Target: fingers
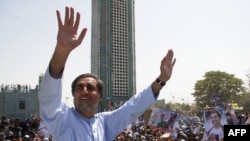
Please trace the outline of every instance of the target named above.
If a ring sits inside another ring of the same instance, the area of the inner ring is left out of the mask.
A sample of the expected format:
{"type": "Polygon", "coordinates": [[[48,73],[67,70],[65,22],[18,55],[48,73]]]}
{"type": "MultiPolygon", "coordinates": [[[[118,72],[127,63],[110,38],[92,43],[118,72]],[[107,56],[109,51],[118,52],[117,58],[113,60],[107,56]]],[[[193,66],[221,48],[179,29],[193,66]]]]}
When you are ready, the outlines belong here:
{"type": "Polygon", "coordinates": [[[69,9],[69,7],[65,7],[65,14],[64,25],[73,25],[74,23],[74,17],[75,19],[74,14],[74,8],[70,7],[69,9]]]}
{"type": "Polygon", "coordinates": [[[174,53],[172,49],[169,49],[167,55],[167,59],[172,62],[174,53]]]}
{"type": "Polygon", "coordinates": [[[61,18],[60,13],[57,9],[56,13],[57,15],[58,27],[60,28],[63,24],[61,18]]]}
{"type": "Polygon", "coordinates": [[[76,19],[74,26],[75,29],[77,30],[79,26],[80,20],[80,14],[81,13],[77,12],[76,19]]]}
{"type": "Polygon", "coordinates": [[[170,49],[169,52],[169,60],[170,60],[172,64],[172,68],[175,64],[176,60],[176,58],[174,58],[174,53],[172,49],[170,49]]]}
{"type": "MultiPolygon", "coordinates": [[[[64,25],[74,26],[73,27],[73,28],[76,32],[78,28],[80,23],[80,14],[78,11],[76,14],[76,20],[75,22],[75,17],[74,12],[75,14],[74,8],[70,7],[71,8],[67,7],[65,9],[65,14],[64,25]]],[[[58,16],[59,20],[58,18],[59,25],[63,25],[62,20],[61,22],[61,17],[59,16],[60,14],[61,13],[57,12],[58,14],[58,16]]]]}
{"type": "Polygon", "coordinates": [[[61,15],[59,11],[58,10],[56,11],[57,17],[58,22],[59,30],[64,31],[59,33],[64,33],[60,36],[65,37],[66,34],[67,36],[68,37],[73,39],[69,41],[72,41],[74,45],[74,46],[78,46],[83,40],[86,34],[87,30],[86,28],[82,29],[82,30],[80,34],[76,40],[77,32],[80,22],[80,13],[78,12],[76,12],[76,17],[75,14],[74,16],[75,12],[74,8],[70,7],[65,7],[65,15],[64,24],[61,18],[61,15]]]}
{"type": "Polygon", "coordinates": [[[172,49],[169,49],[166,55],[167,56],[163,56],[165,57],[163,58],[161,63],[164,67],[166,64],[169,64],[171,68],[175,65],[176,59],[175,57],[174,59],[174,53],[172,49]]]}
{"type": "Polygon", "coordinates": [[[166,59],[171,62],[171,63],[173,67],[176,61],[176,58],[174,58],[174,53],[172,49],[169,49],[167,55],[166,54],[166,59]]]}
{"type": "Polygon", "coordinates": [[[172,74],[172,70],[175,64],[176,60],[174,57],[174,53],[172,49],[169,49],[167,53],[164,57],[161,62],[161,66],[160,66],[162,81],[166,81],[169,80],[172,74]]]}
{"type": "Polygon", "coordinates": [[[68,24],[69,22],[69,7],[65,7],[65,14],[64,25],[68,24]]]}
{"type": "Polygon", "coordinates": [[[69,23],[67,24],[72,25],[74,24],[74,8],[71,7],[70,10],[70,14],[69,23]]]}
{"type": "Polygon", "coordinates": [[[79,43],[80,45],[83,40],[86,34],[87,30],[87,28],[84,28],[81,32],[78,38],[78,45],[79,43]]]}
{"type": "Polygon", "coordinates": [[[175,65],[176,59],[175,57],[172,63],[172,67],[175,65]]]}

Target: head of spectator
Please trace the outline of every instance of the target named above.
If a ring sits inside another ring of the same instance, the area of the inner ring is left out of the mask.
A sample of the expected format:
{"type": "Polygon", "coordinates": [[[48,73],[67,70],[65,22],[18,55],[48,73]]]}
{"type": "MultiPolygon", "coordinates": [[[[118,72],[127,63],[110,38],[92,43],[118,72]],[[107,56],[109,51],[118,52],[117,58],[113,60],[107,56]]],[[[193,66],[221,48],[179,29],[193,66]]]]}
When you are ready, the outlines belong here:
{"type": "Polygon", "coordinates": [[[210,113],[210,118],[212,123],[214,127],[214,128],[218,129],[216,128],[221,128],[221,114],[216,110],[212,110],[210,113]]]}

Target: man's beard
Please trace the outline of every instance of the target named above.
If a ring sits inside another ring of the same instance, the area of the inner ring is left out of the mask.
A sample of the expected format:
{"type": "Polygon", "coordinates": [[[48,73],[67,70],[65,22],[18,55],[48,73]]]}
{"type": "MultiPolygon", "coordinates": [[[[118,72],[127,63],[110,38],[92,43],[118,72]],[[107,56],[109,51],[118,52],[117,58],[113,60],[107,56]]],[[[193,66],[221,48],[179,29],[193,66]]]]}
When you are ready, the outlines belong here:
{"type": "Polygon", "coordinates": [[[76,110],[80,112],[81,113],[96,113],[98,108],[98,103],[96,104],[89,104],[85,105],[77,102],[75,105],[76,110]]]}

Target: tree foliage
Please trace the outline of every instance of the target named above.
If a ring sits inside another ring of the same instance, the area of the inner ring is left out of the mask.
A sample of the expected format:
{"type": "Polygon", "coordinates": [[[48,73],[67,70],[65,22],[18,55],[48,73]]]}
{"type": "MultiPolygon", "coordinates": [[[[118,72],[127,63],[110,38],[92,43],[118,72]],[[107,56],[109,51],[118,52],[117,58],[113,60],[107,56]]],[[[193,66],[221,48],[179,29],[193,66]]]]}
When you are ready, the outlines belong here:
{"type": "Polygon", "coordinates": [[[192,109],[192,106],[188,105],[190,104],[180,103],[172,103],[170,102],[165,104],[165,109],[173,110],[176,111],[180,112],[184,111],[188,111],[192,109]]]}
{"type": "Polygon", "coordinates": [[[225,72],[217,71],[210,71],[205,73],[204,78],[203,80],[198,80],[195,85],[195,92],[191,94],[194,96],[195,100],[197,106],[201,107],[205,107],[206,105],[211,106],[211,99],[214,95],[218,95],[220,98],[220,102],[225,103],[227,103],[231,101],[231,100],[235,100],[239,99],[240,95],[241,94],[245,93],[245,89],[243,86],[243,82],[241,79],[237,78],[232,74],[229,74],[225,72]]]}
{"type": "Polygon", "coordinates": [[[247,90],[248,88],[248,93],[250,93],[250,70],[246,75],[246,76],[248,80],[247,81],[248,87],[247,90]]]}

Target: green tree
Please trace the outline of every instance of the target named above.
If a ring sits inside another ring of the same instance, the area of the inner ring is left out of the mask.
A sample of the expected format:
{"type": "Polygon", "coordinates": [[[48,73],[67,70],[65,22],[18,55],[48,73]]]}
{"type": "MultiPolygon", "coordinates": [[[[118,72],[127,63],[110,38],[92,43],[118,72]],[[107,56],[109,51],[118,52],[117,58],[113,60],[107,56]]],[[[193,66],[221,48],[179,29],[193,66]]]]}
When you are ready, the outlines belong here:
{"type": "Polygon", "coordinates": [[[249,112],[250,110],[250,94],[249,93],[245,93],[241,95],[238,101],[238,103],[239,107],[243,107],[242,112],[249,112]]]}
{"type": "Polygon", "coordinates": [[[182,103],[181,106],[181,110],[184,111],[190,111],[192,107],[188,104],[182,103]]]}
{"type": "Polygon", "coordinates": [[[246,74],[248,87],[247,88],[247,92],[244,94],[242,96],[240,100],[240,104],[242,104],[243,109],[244,107],[243,111],[245,112],[249,112],[250,110],[250,69],[249,72],[246,74]]]}
{"type": "Polygon", "coordinates": [[[246,75],[246,76],[248,80],[247,79],[248,88],[247,89],[249,94],[250,92],[250,69],[249,71],[246,75]]]}
{"type": "Polygon", "coordinates": [[[195,100],[197,106],[201,107],[205,107],[206,105],[210,106],[214,106],[215,105],[211,105],[211,99],[214,95],[218,95],[220,98],[220,102],[225,104],[232,100],[238,100],[240,96],[241,93],[242,95],[245,91],[245,89],[243,86],[243,82],[241,79],[237,78],[232,74],[229,74],[225,72],[217,71],[210,71],[205,73],[204,78],[203,80],[198,80],[195,85],[195,92],[191,94],[194,96],[195,100]]]}

